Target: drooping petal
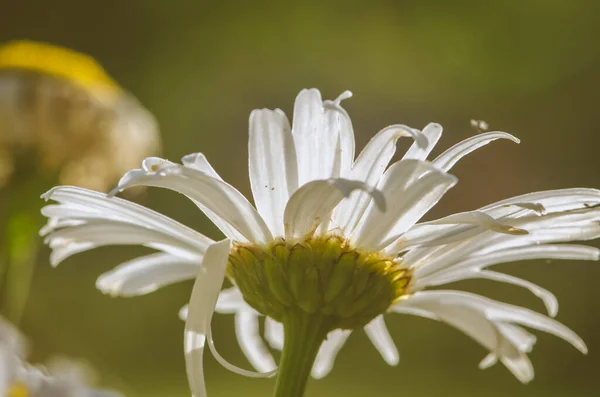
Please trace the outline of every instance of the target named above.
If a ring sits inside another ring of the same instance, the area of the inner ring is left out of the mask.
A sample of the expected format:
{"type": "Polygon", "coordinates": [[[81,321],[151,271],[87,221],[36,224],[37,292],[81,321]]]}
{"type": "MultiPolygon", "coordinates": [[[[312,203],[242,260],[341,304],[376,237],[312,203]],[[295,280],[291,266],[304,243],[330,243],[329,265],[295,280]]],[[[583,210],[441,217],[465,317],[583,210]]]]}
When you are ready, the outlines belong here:
{"type": "Polygon", "coordinates": [[[487,132],[469,138],[458,143],[447,150],[432,161],[432,165],[442,170],[447,171],[451,169],[461,158],[497,139],[507,139],[520,144],[520,140],[510,134],[503,132],[487,132]]]}
{"type": "Polygon", "coordinates": [[[441,285],[462,280],[473,279],[485,279],[507,283],[522,287],[527,289],[543,301],[547,311],[551,317],[555,317],[558,312],[558,301],[554,294],[547,290],[533,283],[523,279],[505,274],[491,271],[470,268],[468,269],[445,272],[442,276],[438,277],[433,281],[419,283],[415,288],[419,288],[425,285],[432,286],[441,285]]]}
{"type": "Polygon", "coordinates": [[[274,110],[262,109],[253,111],[250,116],[249,159],[249,169],[251,186],[257,210],[269,227],[274,236],[283,236],[283,215],[286,204],[291,194],[298,188],[298,175],[296,153],[289,123],[284,113],[280,109],[274,110]]]}
{"type": "Polygon", "coordinates": [[[265,331],[264,329],[265,338],[271,347],[278,350],[282,351],[284,346],[284,329],[282,324],[274,320],[269,317],[265,317],[265,331]]]}
{"type": "MultiPolygon", "coordinates": [[[[105,194],[86,189],[69,186],[59,186],[50,190],[41,197],[47,200],[53,200],[61,205],[48,205],[42,209],[42,213],[52,219],[82,220],[87,221],[101,219],[121,221],[135,224],[160,231],[193,245],[197,246],[200,252],[204,252],[212,240],[172,219],[155,211],[132,202],[115,197],[109,197],[105,194]]],[[[47,232],[56,229],[51,227],[47,232]]]]}
{"type": "MultiPolygon", "coordinates": [[[[351,179],[362,181],[371,186],[377,186],[388,165],[395,153],[397,140],[401,137],[413,137],[418,148],[427,148],[429,144],[427,137],[418,130],[404,125],[393,125],[383,129],[372,138],[361,152],[355,162],[351,172],[351,179]]],[[[370,197],[364,193],[356,192],[349,199],[342,202],[335,212],[335,223],[348,235],[350,235],[362,217],[370,202],[370,197]]]]}
{"type": "Polygon", "coordinates": [[[364,327],[366,333],[369,338],[388,365],[397,365],[399,361],[399,354],[386,326],[383,314],[377,317],[364,327]]]}
{"type": "Polygon", "coordinates": [[[327,338],[323,343],[320,348],[311,372],[312,377],[316,379],[320,379],[326,376],[331,370],[338,353],[350,335],[352,331],[336,329],[328,334],[327,338]]]}
{"type": "Polygon", "coordinates": [[[97,279],[96,287],[104,293],[116,296],[128,297],[141,295],[149,293],[169,284],[194,278],[198,271],[198,264],[201,262],[194,262],[186,261],[181,258],[168,254],[158,253],[150,255],[139,257],[121,264],[114,269],[102,275],[97,279]]]}
{"type": "MultiPolygon", "coordinates": [[[[196,246],[187,243],[165,233],[133,224],[115,221],[103,221],[103,222],[83,224],[60,229],[53,232],[46,237],[45,242],[53,249],[75,243],[90,243],[85,246],[89,249],[109,245],[141,245],[157,249],[190,259],[199,259],[201,255],[196,246]]],[[[81,252],[79,249],[71,253],[81,252]]]]}
{"type": "Polygon", "coordinates": [[[460,297],[462,293],[453,291],[418,292],[414,297],[402,303],[396,305],[391,309],[396,312],[423,316],[448,323],[471,337],[491,352],[480,364],[480,368],[484,369],[494,364],[499,359],[521,382],[526,383],[533,379],[533,368],[526,354],[530,352],[535,342],[535,337],[519,326],[502,321],[489,318],[486,309],[469,296],[463,296],[463,299],[453,299],[454,294],[460,297]]]}
{"type": "Polygon", "coordinates": [[[352,241],[359,247],[376,251],[380,251],[417,222],[457,181],[455,177],[440,171],[429,164],[418,160],[405,160],[396,163],[386,172],[378,187],[383,193],[388,207],[385,212],[380,211],[371,204],[370,205],[352,237],[352,241]],[[390,236],[395,236],[390,240],[390,236]]]}
{"type": "Polygon", "coordinates": [[[443,129],[441,125],[437,123],[430,123],[422,130],[422,134],[426,137],[428,142],[425,147],[420,146],[419,142],[414,142],[406,153],[401,160],[415,159],[416,160],[426,160],[428,156],[434,148],[440,138],[442,134],[443,129]]]}
{"type": "Polygon", "coordinates": [[[203,355],[207,335],[210,331],[211,320],[222,284],[225,276],[225,271],[230,248],[230,241],[226,239],[210,246],[206,252],[198,272],[191,295],[184,335],[184,349],[186,365],[186,371],[190,388],[194,397],[206,397],[206,393],[203,369],[203,355]]]}
{"type": "Polygon", "coordinates": [[[268,372],[274,370],[276,366],[272,356],[268,350],[260,336],[258,319],[259,315],[255,310],[241,310],[236,313],[235,318],[235,329],[237,338],[241,348],[247,358],[255,369],[260,372],[268,372]]]}
{"type": "Polygon", "coordinates": [[[484,313],[487,319],[495,322],[514,323],[549,333],[558,337],[568,342],[580,351],[585,354],[587,353],[587,348],[581,338],[571,330],[557,321],[541,314],[528,309],[492,300],[476,294],[461,291],[439,290],[434,291],[427,291],[415,293],[413,297],[402,304],[406,303],[410,306],[416,306],[421,308],[428,302],[441,302],[445,305],[463,305],[471,307],[484,313]]]}
{"type": "Polygon", "coordinates": [[[256,243],[265,243],[271,240],[272,236],[268,228],[256,210],[239,191],[230,185],[204,173],[191,168],[177,165],[171,165],[162,168],[155,172],[150,172],[143,170],[133,170],[128,172],[120,181],[117,188],[112,192],[121,191],[134,186],[152,186],[170,189],[183,194],[191,199],[201,203],[236,229],[250,241],[256,243]]]}
{"type": "Polygon", "coordinates": [[[236,313],[239,311],[249,307],[245,302],[242,296],[241,291],[236,286],[229,288],[225,289],[220,292],[215,309],[216,313],[229,314],[236,313]]]}
{"type": "Polygon", "coordinates": [[[284,219],[286,238],[303,237],[315,232],[318,226],[322,223],[330,220],[332,212],[337,205],[354,190],[362,190],[368,192],[373,198],[379,210],[385,210],[386,204],[382,194],[378,191],[360,181],[347,180],[339,178],[335,179],[334,178],[326,180],[315,180],[308,183],[299,188],[291,197],[285,210],[284,219]]]}
{"type": "MultiPolygon", "coordinates": [[[[217,215],[206,206],[199,202],[192,199],[194,203],[211,221],[226,237],[234,241],[243,242],[250,242],[245,237],[224,219],[217,215]]],[[[182,159],[182,164],[186,167],[194,169],[203,172],[212,177],[221,181],[225,181],[218,174],[210,164],[203,153],[194,153],[184,156],[182,159]]]]}

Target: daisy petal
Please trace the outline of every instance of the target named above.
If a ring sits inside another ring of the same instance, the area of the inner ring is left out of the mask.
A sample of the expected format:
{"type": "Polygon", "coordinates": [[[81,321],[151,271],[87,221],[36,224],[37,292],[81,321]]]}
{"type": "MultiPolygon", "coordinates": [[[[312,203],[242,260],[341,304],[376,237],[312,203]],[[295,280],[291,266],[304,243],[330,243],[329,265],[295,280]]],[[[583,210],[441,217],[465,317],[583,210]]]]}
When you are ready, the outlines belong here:
{"type": "Polygon", "coordinates": [[[455,177],[440,171],[428,163],[416,160],[406,160],[395,163],[385,174],[378,187],[382,192],[388,205],[387,211],[383,212],[370,205],[352,237],[353,242],[359,247],[375,251],[379,251],[388,245],[417,222],[429,209],[439,201],[446,191],[454,185],[457,181],[455,177]]]}
{"type": "Polygon", "coordinates": [[[515,227],[499,221],[484,212],[478,211],[473,211],[454,214],[437,220],[417,224],[405,233],[397,238],[393,243],[386,247],[386,251],[392,253],[397,253],[411,247],[419,245],[420,246],[428,247],[446,244],[462,240],[475,236],[485,230],[491,230],[500,233],[516,235],[520,235],[529,234],[526,230],[515,227]]]}
{"type": "MultiPolygon", "coordinates": [[[[172,236],[159,231],[150,229],[134,224],[116,221],[105,221],[101,222],[81,224],[60,229],[53,232],[46,237],[45,242],[53,249],[60,248],[75,243],[79,244],[75,250],[71,251],[69,255],[81,252],[81,247],[86,247],[85,250],[108,245],[141,245],[157,249],[192,260],[201,258],[201,253],[196,246],[180,240],[172,236]],[[89,243],[84,246],[78,243],[89,243]]],[[[67,255],[62,254],[61,259],[65,259],[67,255]]]]}
{"type": "Polygon", "coordinates": [[[519,139],[510,134],[503,132],[486,132],[464,140],[453,146],[437,157],[432,163],[434,166],[446,171],[450,170],[461,158],[497,139],[508,139],[516,143],[520,143],[519,139]]]}
{"type": "Polygon", "coordinates": [[[301,186],[313,180],[330,178],[334,176],[336,149],[339,139],[339,135],[330,130],[320,92],[316,89],[305,89],[300,92],[295,100],[292,133],[296,150],[298,165],[298,186],[301,186]]]}
{"type": "Polygon", "coordinates": [[[284,344],[284,331],[282,323],[277,322],[269,317],[265,317],[265,338],[271,347],[278,350],[282,351],[284,344]]]}
{"type": "MultiPolygon", "coordinates": [[[[226,221],[217,215],[206,206],[199,202],[194,200],[192,200],[197,207],[202,211],[221,232],[228,238],[235,241],[246,242],[250,242],[245,237],[226,221]]],[[[209,176],[224,182],[222,178],[218,174],[210,164],[203,153],[194,153],[184,156],[182,159],[182,164],[186,167],[203,172],[209,176]]]]}
{"type": "Polygon", "coordinates": [[[110,194],[135,186],[152,186],[170,189],[185,195],[191,199],[201,203],[231,225],[249,240],[256,243],[265,243],[271,240],[272,236],[268,228],[256,210],[239,191],[230,185],[197,170],[177,165],[171,165],[160,169],[156,172],[149,172],[142,170],[133,170],[128,172],[120,181],[116,189],[110,194]]]}
{"type": "Polygon", "coordinates": [[[338,329],[329,333],[326,340],[323,343],[320,348],[311,372],[312,377],[316,379],[320,379],[326,376],[331,370],[338,353],[350,335],[352,331],[348,330],[342,330],[338,329]]]}
{"type": "Polygon", "coordinates": [[[344,178],[350,178],[352,166],[355,154],[355,138],[351,120],[345,109],[340,105],[341,101],[349,98],[353,95],[350,91],[346,91],[333,101],[328,100],[324,101],[325,114],[327,118],[327,122],[333,132],[339,135],[339,160],[340,170],[339,175],[333,175],[344,178]]]}
{"type": "Polygon", "coordinates": [[[260,372],[269,372],[277,368],[272,357],[260,336],[259,329],[258,318],[259,314],[253,310],[241,310],[236,313],[235,318],[235,325],[236,335],[241,348],[245,355],[256,370],[260,372]]]}
{"type": "Polygon", "coordinates": [[[42,213],[49,218],[80,220],[91,221],[89,220],[103,219],[127,222],[158,230],[188,243],[196,246],[200,252],[204,252],[212,240],[172,219],[150,209],[126,200],[115,197],[110,198],[105,194],[81,188],[68,186],[59,186],[50,190],[42,196],[45,200],[53,200],[61,205],[48,205],[42,209],[42,213]]]}
{"type": "Polygon", "coordinates": [[[399,361],[399,354],[386,326],[383,315],[380,315],[373,320],[368,324],[364,328],[369,338],[381,355],[384,360],[390,365],[397,365],[399,361]]]}
{"type": "Polygon", "coordinates": [[[485,279],[512,284],[527,289],[536,296],[542,300],[550,317],[555,317],[558,312],[558,301],[554,294],[547,290],[533,283],[523,279],[505,274],[492,271],[467,269],[445,273],[442,277],[437,278],[435,283],[429,283],[428,286],[440,285],[467,279],[485,279]]]}
{"type": "Polygon", "coordinates": [[[534,369],[532,364],[530,360],[527,355],[523,354],[518,357],[514,358],[502,357],[501,361],[510,372],[522,383],[526,384],[532,381],[534,377],[534,369]]]}
{"type": "Polygon", "coordinates": [[[543,191],[531,193],[505,199],[481,208],[481,210],[496,218],[501,217],[512,216],[516,213],[522,213],[518,207],[532,209],[539,213],[546,213],[557,212],[596,206],[600,203],[600,190],[588,188],[573,188],[571,189],[564,189],[543,191]]]}
{"type": "Polygon", "coordinates": [[[130,297],[149,293],[169,284],[189,279],[193,279],[198,271],[198,262],[190,262],[169,254],[158,253],[150,255],[143,256],[121,264],[114,269],[102,275],[97,279],[96,287],[104,293],[116,296],[130,297]]]}
{"type": "Polygon", "coordinates": [[[462,270],[477,269],[482,269],[497,264],[527,260],[544,259],[583,260],[590,260],[595,261],[600,260],[600,249],[582,245],[558,244],[543,244],[539,245],[520,247],[502,250],[466,258],[441,271],[431,273],[431,269],[425,266],[416,270],[416,275],[422,282],[427,283],[435,280],[438,276],[442,277],[449,272],[457,272],[462,270]]]}
{"type": "Polygon", "coordinates": [[[240,290],[236,287],[231,287],[221,291],[218,298],[215,310],[217,313],[228,314],[236,313],[239,311],[249,307],[245,302],[243,298],[240,290]]]}
{"type": "Polygon", "coordinates": [[[426,137],[428,142],[425,147],[420,146],[419,142],[414,142],[406,153],[401,160],[413,159],[418,160],[425,160],[434,148],[440,138],[442,134],[443,129],[441,125],[437,123],[430,123],[422,130],[422,134],[426,137]]]}
{"type": "Polygon", "coordinates": [[[303,237],[314,233],[319,225],[330,220],[331,214],[335,207],[354,190],[362,190],[369,193],[380,210],[385,210],[386,203],[381,193],[362,182],[338,178],[336,179],[332,178],[327,180],[314,180],[304,185],[295,192],[290,199],[285,209],[284,220],[286,234],[286,238],[303,237]]]}
{"type": "Polygon", "coordinates": [[[225,275],[225,271],[230,248],[230,240],[223,240],[212,245],[208,248],[198,271],[190,299],[189,307],[184,336],[184,347],[186,366],[186,371],[191,391],[194,397],[207,397],[206,393],[203,368],[203,355],[207,335],[210,331],[210,324],[217,300],[225,275]]]}
{"type": "MultiPolygon", "coordinates": [[[[419,148],[427,148],[429,144],[427,137],[417,130],[404,125],[393,125],[383,129],[372,138],[361,152],[355,162],[352,169],[351,175],[351,179],[362,181],[369,185],[375,186],[379,181],[385,170],[395,153],[397,140],[401,137],[412,137],[419,148]]],[[[358,223],[370,203],[370,199],[368,195],[358,192],[340,205],[335,214],[335,223],[339,226],[349,235],[350,235],[358,223]]]]}
{"type": "Polygon", "coordinates": [[[455,304],[466,305],[482,311],[490,321],[498,321],[518,324],[552,334],[568,342],[580,351],[586,355],[588,349],[582,339],[571,330],[557,321],[553,319],[528,309],[492,300],[472,293],[457,291],[449,291],[437,290],[416,293],[408,302],[419,305],[420,302],[440,300],[447,304],[455,304]]]}
{"type": "Polygon", "coordinates": [[[285,207],[290,195],[297,189],[298,181],[298,175],[296,153],[289,123],[284,113],[278,109],[274,111],[265,109],[253,111],[250,116],[249,161],[249,169],[251,186],[256,206],[259,213],[268,225],[274,236],[283,236],[283,215],[285,207]]]}

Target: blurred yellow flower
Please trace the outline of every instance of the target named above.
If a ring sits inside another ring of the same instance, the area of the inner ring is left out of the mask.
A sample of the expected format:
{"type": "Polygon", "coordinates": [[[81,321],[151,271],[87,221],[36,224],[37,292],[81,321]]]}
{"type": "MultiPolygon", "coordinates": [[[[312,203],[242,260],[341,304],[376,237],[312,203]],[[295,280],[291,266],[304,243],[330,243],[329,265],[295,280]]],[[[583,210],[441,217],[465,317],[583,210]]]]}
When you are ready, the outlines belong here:
{"type": "Polygon", "coordinates": [[[71,184],[105,191],[122,174],[148,155],[158,153],[160,146],[157,124],[153,116],[133,96],[122,89],[93,58],[67,49],[47,44],[28,41],[15,41],[0,47],[0,186],[6,184],[14,174],[19,173],[21,163],[36,172],[53,173],[57,172],[60,183],[71,184]]]}

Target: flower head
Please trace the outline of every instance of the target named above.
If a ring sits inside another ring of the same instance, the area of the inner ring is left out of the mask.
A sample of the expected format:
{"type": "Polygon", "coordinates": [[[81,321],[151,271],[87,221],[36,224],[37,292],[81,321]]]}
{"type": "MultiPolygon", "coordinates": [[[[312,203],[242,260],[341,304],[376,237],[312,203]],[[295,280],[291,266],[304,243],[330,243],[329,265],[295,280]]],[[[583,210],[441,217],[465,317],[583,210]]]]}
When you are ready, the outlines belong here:
{"type": "Polygon", "coordinates": [[[28,41],[16,41],[0,46],[0,156],[0,187],[8,182],[21,165],[26,169],[36,168],[43,174],[53,174],[58,171],[60,183],[68,183],[101,190],[107,188],[126,171],[137,165],[141,159],[158,151],[160,146],[157,127],[153,116],[130,94],[126,92],[89,56],[56,46],[28,41]],[[31,160],[40,157],[40,165],[31,160]]]}
{"type": "Polygon", "coordinates": [[[24,339],[17,329],[0,317],[0,395],[4,397],[120,397],[112,392],[98,390],[89,388],[85,379],[88,371],[83,367],[65,359],[57,360],[46,367],[33,366],[25,362],[25,356],[26,344],[24,339]]]}
{"type": "MultiPolygon", "coordinates": [[[[464,156],[497,139],[519,140],[504,132],[483,132],[453,146],[431,161],[426,160],[442,134],[442,126],[431,122],[422,131],[403,125],[392,125],[378,132],[356,158],[352,122],[340,102],[350,96],[347,91],[332,101],[323,101],[318,90],[303,90],[296,99],[292,126],[281,110],[256,110],[250,115],[249,170],[255,206],[217,174],[202,154],[186,155],[180,164],[157,158],[145,159],[141,168],[128,172],[110,195],[69,187],[57,187],[43,196],[58,203],[42,209],[49,221],[43,233],[53,250],[51,261],[55,264],[76,253],[107,244],[142,244],[161,252],[132,260],[99,277],[97,285],[103,292],[125,296],[141,295],[170,283],[195,277],[196,281],[190,301],[181,314],[186,320],[186,354],[191,388],[196,397],[205,395],[201,356],[206,342],[224,365],[229,366],[215,351],[210,332],[212,311],[235,314],[237,336],[243,350],[256,370],[266,373],[275,369],[274,361],[259,333],[258,318],[265,316],[265,338],[274,349],[284,349],[280,372],[288,372],[293,359],[286,346],[302,336],[315,341],[316,347],[304,349],[313,377],[322,377],[330,371],[337,353],[351,332],[362,327],[388,364],[398,363],[398,353],[384,323],[384,313],[412,314],[448,323],[475,339],[490,353],[481,363],[482,369],[500,361],[523,383],[533,379],[533,368],[527,357],[536,339],[524,326],[557,335],[585,353],[585,343],[572,331],[552,318],[558,310],[556,298],[548,291],[525,280],[486,269],[494,264],[536,258],[599,260],[598,248],[559,243],[597,238],[600,234],[600,190],[572,189],[538,192],[504,200],[476,210],[452,215],[434,221],[417,223],[458,180],[447,172],[464,156]],[[227,237],[219,243],[147,208],[112,196],[118,192],[139,185],[167,188],[188,196],[227,237]],[[483,278],[525,287],[545,302],[549,316],[466,292],[427,288],[470,278],[483,278]],[[400,161],[390,164],[399,138],[410,137],[415,141],[400,161]],[[220,291],[225,276],[235,285],[220,291]]],[[[286,380],[278,380],[278,391],[286,388],[286,380]]]]}

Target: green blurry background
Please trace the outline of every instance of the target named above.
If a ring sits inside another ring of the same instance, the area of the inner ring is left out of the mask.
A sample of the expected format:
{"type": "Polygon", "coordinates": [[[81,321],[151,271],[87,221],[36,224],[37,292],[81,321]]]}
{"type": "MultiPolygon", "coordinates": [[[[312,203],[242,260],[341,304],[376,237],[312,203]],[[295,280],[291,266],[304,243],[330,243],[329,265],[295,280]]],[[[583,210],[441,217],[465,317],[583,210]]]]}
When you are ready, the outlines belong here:
{"type": "MultiPolygon", "coordinates": [[[[502,198],[530,191],[578,186],[600,187],[598,150],[600,123],[600,2],[564,0],[498,1],[405,1],[269,3],[137,0],[96,2],[1,0],[0,41],[27,38],[66,46],[95,56],[115,79],[134,94],[155,114],[161,126],[166,156],[173,161],[190,152],[203,151],[221,175],[248,195],[247,158],[247,119],[252,108],[281,107],[291,116],[294,97],[304,87],[318,87],[328,99],[349,88],[356,97],[343,103],[353,119],[358,149],[379,129],[395,122],[421,128],[431,120],[443,124],[446,131],[435,154],[473,133],[469,119],[485,119],[492,129],[506,130],[522,139],[521,145],[498,141],[464,160],[453,170],[461,181],[427,217],[471,209],[502,198]]],[[[533,383],[523,387],[501,364],[482,372],[476,365],[487,352],[458,331],[426,319],[389,315],[388,324],[402,354],[398,367],[387,367],[361,331],[354,333],[341,353],[330,377],[309,383],[308,396],[586,396],[600,396],[600,301],[598,293],[600,270],[597,264],[538,261],[505,265],[503,269],[541,284],[556,293],[562,304],[558,319],[572,327],[589,343],[590,356],[583,356],[559,339],[541,334],[532,357],[537,375],[533,383]]],[[[188,396],[182,352],[182,324],[176,315],[190,293],[191,283],[176,285],[143,297],[128,299],[109,298],[94,289],[95,277],[122,261],[141,253],[141,248],[104,248],[71,258],[54,270],[49,267],[47,248],[40,255],[22,328],[34,344],[34,362],[59,353],[88,359],[100,373],[103,384],[122,390],[129,396],[188,396]]],[[[246,379],[225,371],[208,354],[206,368],[209,396],[263,396],[271,393],[275,381],[246,379]]],[[[155,189],[136,199],[218,239],[219,233],[184,197],[155,189]]],[[[543,311],[543,305],[521,289],[473,280],[456,286],[543,311]]],[[[215,316],[214,325],[220,350],[232,362],[249,367],[235,343],[232,316],[215,316]]]]}

